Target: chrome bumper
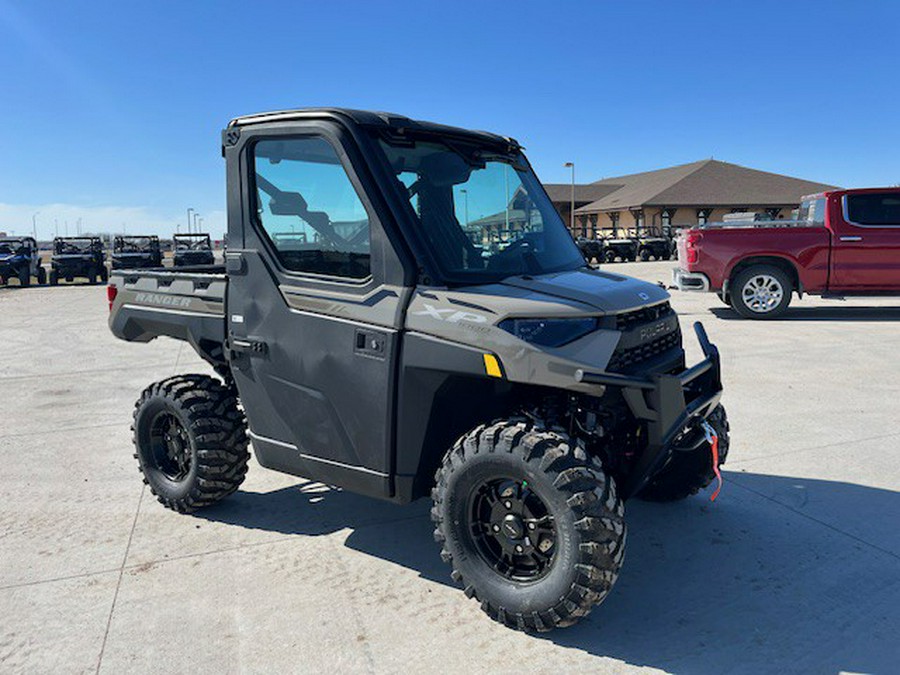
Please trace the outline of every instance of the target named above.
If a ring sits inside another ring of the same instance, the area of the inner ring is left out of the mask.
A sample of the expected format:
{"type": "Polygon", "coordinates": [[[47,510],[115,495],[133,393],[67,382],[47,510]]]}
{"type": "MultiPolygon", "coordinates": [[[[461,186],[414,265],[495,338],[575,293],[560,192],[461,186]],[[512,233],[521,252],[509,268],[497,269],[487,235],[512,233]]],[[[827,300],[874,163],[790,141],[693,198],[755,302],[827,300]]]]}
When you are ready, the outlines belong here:
{"type": "Polygon", "coordinates": [[[710,283],[708,278],[705,274],[696,272],[688,272],[678,267],[672,269],[673,284],[681,291],[691,291],[708,292],[710,289],[710,283]]]}

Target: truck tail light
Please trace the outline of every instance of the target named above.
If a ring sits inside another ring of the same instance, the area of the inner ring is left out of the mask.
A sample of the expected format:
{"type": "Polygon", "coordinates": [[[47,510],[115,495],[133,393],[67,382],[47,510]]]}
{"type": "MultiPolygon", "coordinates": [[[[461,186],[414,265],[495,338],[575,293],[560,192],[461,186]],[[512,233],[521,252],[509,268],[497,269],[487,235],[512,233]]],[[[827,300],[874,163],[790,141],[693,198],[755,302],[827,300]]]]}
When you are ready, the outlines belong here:
{"type": "Polygon", "coordinates": [[[699,261],[699,250],[698,245],[703,236],[701,232],[694,230],[686,231],[685,238],[685,244],[686,262],[693,265],[699,261]]]}
{"type": "Polygon", "coordinates": [[[110,283],[107,287],[107,296],[109,308],[109,312],[112,310],[113,304],[117,296],[117,287],[110,283]]]}

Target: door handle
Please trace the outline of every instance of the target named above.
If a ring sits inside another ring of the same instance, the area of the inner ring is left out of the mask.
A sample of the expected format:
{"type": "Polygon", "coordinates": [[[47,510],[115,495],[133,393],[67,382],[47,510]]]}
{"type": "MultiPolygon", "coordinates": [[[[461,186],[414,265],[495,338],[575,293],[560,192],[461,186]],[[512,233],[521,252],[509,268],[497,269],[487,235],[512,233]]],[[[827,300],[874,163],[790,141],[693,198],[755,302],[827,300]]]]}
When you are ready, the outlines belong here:
{"type": "Polygon", "coordinates": [[[862,241],[863,238],[860,236],[840,236],[839,239],[843,242],[857,242],[862,241]]]}
{"type": "Polygon", "coordinates": [[[356,329],[354,339],[354,350],[356,354],[380,359],[384,359],[386,354],[386,336],[382,333],[371,331],[356,329]]]}
{"type": "Polygon", "coordinates": [[[233,338],[230,343],[230,348],[233,354],[245,354],[265,356],[268,351],[268,346],[266,342],[251,339],[233,338]]]}

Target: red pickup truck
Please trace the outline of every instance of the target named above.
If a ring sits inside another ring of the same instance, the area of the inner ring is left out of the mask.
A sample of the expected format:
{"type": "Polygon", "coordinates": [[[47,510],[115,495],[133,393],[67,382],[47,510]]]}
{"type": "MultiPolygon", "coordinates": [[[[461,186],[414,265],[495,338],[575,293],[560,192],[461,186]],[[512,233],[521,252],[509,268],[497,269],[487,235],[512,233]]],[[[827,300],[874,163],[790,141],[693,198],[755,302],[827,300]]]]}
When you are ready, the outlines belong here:
{"type": "Polygon", "coordinates": [[[679,264],[672,275],[679,290],[713,291],[745,318],[762,319],[777,317],[786,311],[793,293],[841,297],[859,295],[900,295],[900,188],[868,188],[831,191],[802,198],[796,221],[781,220],[701,225],[681,232],[677,241],[679,264]]]}

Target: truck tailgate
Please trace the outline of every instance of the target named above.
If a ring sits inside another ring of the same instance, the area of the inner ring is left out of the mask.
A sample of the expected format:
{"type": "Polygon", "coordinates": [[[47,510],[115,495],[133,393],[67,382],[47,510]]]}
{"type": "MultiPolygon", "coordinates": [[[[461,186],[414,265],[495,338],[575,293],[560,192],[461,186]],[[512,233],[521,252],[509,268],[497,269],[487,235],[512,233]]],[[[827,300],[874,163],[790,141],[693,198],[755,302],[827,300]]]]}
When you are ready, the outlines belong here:
{"type": "Polygon", "coordinates": [[[143,271],[142,270],[113,271],[108,285],[115,288],[108,325],[115,336],[128,341],[147,342],[158,336],[167,336],[188,341],[203,353],[225,342],[225,304],[227,277],[223,272],[179,272],[164,270],[143,271]]]}

